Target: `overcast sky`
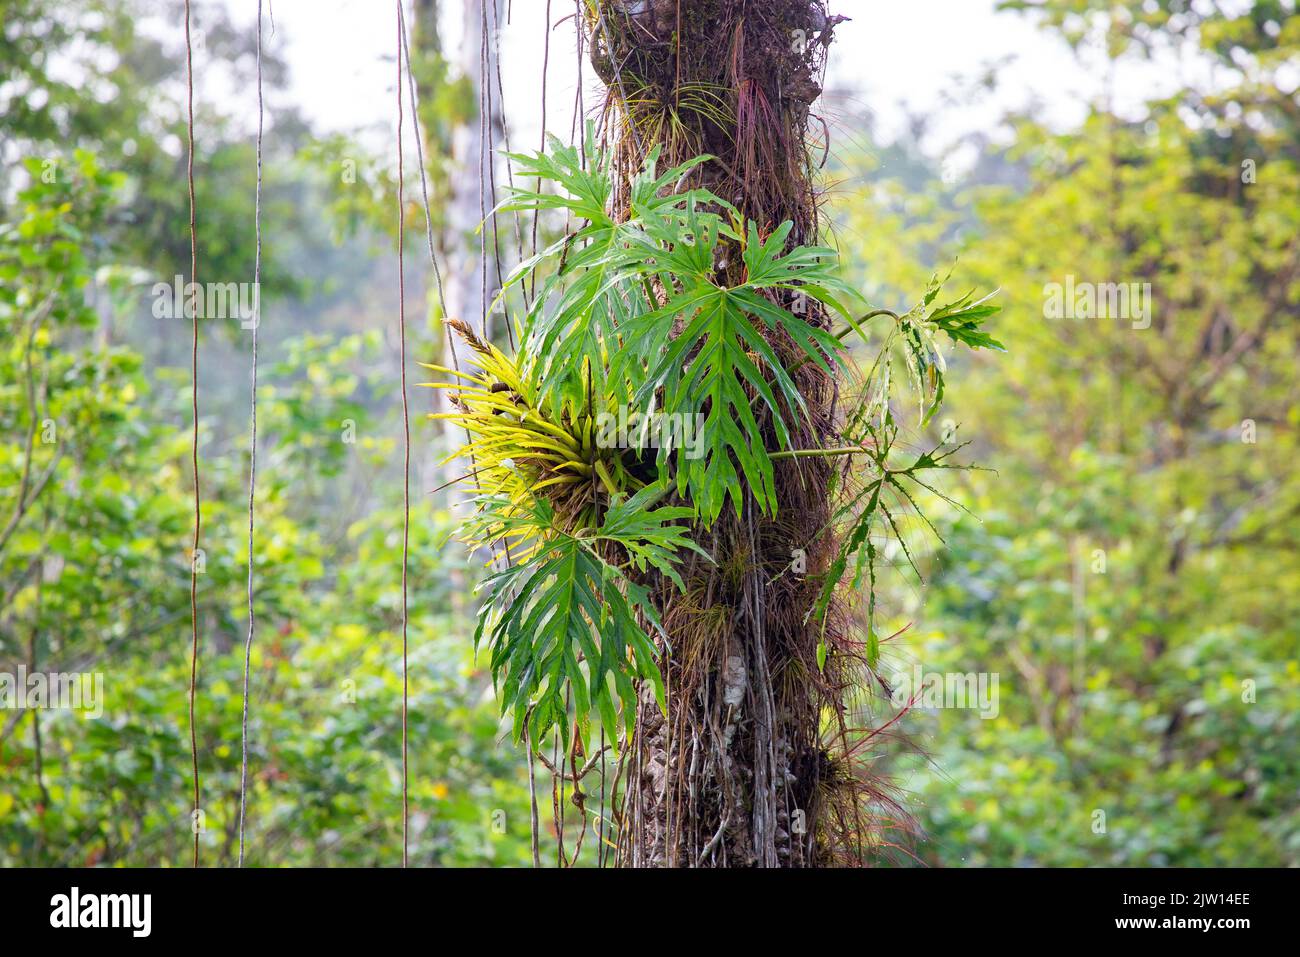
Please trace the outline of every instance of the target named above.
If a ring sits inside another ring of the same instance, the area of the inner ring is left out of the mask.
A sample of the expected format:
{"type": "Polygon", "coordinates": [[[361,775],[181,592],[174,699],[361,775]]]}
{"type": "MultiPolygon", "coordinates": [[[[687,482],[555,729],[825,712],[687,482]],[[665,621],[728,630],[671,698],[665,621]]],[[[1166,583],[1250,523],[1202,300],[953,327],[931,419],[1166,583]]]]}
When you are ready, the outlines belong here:
{"type": "MultiPolygon", "coordinates": [[[[995,0],[838,0],[831,7],[853,19],[837,28],[828,86],[848,92],[857,108],[872,110],[885,134],[898,130],[905,107],[928,114],[935,127],[930,146],[939,150],[965,131],[989,127],[1004,109],[1039,99],[1058,123],[1077,121],[1099,84],[1095,74],[1077,68],[1054,38],[1042,34],[1024,16],[994,13],[995,0]],[[994,62],[1003,62],[998,93],[975,106],[964,105],[979,76],[994,62]]],[[[273,0],[276,35],[266,39],[286,57],[291,70],[291,95],[323,129],[348,131],[371,126],[380,137],[388,117],[394,68],[395,12],[386,0],[273,0]]],[[[502,36],[502,63],[510,123],[519,144],[537,142],[546,0],[513,0],[512,16],[502,36]]],[[[575,75],[573,23],[571,19],[553,28],[549,81],[548,126],[567,135],[572,112],[575,75]]],[[[455,0],[444,0],[448,12],[444,32],[454,55],[460,31],[455,0]]],[[[238,21],[253,23],[257,0],[224,0],[238,21]]],[[[1128,84],[1136,100],[1154,77],[1129,76],[1128,84]]],[[[569,0],[553,0],[554,19],[558,21],[573,10],[569,0]]]]}

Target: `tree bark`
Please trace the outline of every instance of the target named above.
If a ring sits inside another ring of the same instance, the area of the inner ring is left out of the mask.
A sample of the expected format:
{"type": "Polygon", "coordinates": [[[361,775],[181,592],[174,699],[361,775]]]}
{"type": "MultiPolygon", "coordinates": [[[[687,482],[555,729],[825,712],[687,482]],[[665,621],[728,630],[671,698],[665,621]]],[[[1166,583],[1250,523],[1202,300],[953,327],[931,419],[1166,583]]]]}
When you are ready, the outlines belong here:
{"type": "MultiPolygon", "coordinates": [[[[740,521],[730,510],[711,528],[696,528],[695,537],[718,562],[692,564],[684,596],[662,581],[655,588],[671,642],[663,658],[668,700],[667,719],[649,696],[643,700],[629,757],[619,832],[619,862],[631,866],[723,866],[800,867],[838,862],[845,853],[840,824],[858,814],[858,796],[821,728],[826,714],[841,715],[846,682],[818,666],[819,626],[809,619],[830,554],[829,468],[821,458],[775,462],[779,511],[765,517],[750,498],[740,521]]],[[[825,54],[835,23],[819,0],[605,0],[589,9],[586,24],[592,63],[608,90],[605,133],[616,153],[624,187],[654,146],[662,148],[661,170],[705,152],[717,158],[701,168],[694,182],[730,201],[765,234],[792,220],[791,244],[811,243],[818,237],[818,211],[809,146],[810,107],[819,94],[825,54]]],[[[802,363],[794,373],[812,416],[791,438],[800,448],[822,447],[833,433],[838,385],[813,363],[802,363]]],[[[828,317],[785,295],[774,301],[825,329],[828,317]]],[[[742,282],[741,256],[731,251],[718,264],[720,281],[742,282]]],[[[775,334],[768,336],[787,368],[794,368],[792,344],[775,334]]],[[[778,448],[769,428],[768,450],[778,448]]]]}

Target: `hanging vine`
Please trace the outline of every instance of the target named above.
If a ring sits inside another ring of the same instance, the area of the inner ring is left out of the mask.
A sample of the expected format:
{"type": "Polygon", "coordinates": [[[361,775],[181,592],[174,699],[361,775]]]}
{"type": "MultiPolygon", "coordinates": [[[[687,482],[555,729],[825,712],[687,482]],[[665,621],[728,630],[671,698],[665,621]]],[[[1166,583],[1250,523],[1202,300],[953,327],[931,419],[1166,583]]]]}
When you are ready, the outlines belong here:
{"type": "Polygon", "coordinates": [[[261,320],[260,299],[262,254],[262,152],[264,119],[262,57],[262,3],[258,0],[256,60],[258,119],[256,142],[255,241],[254,286],[256,299],[252,328],[250,390],[250,419],[249,442],[250,466],[248,502],[248,550],[247,605],[248,629],[244,652],[241,733],[241,760],[238,864],[241,868],[244,864],[248,761],[248,729],[251,656],[255,630],[254,585],[255,553],[254,548],[257,453],[258,328],[261,320]]]}
{"type": "MultiPolygon", "coordinates": [[[[197,597],[199,552],[201,536],[201,498],[198,456],[199,436],[198,401],[198,357],[199,323],[197,300],[190,300],[192,328],[191,383],[192,426],[192,471],[194,487],[194,514],[191,559],[191,575],[190,596],[192,635],[190,683],[188,697],[189,728],[193,779],[193,803],[191,825],[193,836],[192,867],[199,865],[201,821],[200,787],[195,709],[199,650],[197,597]]],[[[193,52],[192,48],[190,0],[185,1],[186,78],[187,82],[187,132],[188,136],[187,179],[190,216],[191,263],[190,282],[197,283],[197,248],[194,173],[193,52]]]]}

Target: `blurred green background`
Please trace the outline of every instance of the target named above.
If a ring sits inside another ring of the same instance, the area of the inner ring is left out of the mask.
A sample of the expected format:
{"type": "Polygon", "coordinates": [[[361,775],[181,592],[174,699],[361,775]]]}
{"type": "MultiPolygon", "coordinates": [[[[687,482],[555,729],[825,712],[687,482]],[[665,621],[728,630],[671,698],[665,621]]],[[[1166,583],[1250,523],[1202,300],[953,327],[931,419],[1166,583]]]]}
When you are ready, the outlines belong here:
{"type": "MultiPolygon", "coordinates": [[[[882,608],[893,621],[880,670],[999,674],[999,714],[914,708],[899,721],[886,698],[864,699],[862,721],[890,729],[872,742],[875,768],[899,789],[918,826],[882,861],[950,866],[1300,865],[1300,482],[1295,473],[1300,406],[1300,20],[1291,1],[1219,3],[1050,1],[1002,4],[996,18],[1036,22],[1067,70],[1106,71],[1132,60],[1182,64],[1158,98],[1106,90],[1065,127],[1029,108],[937,152],[919,115],[903,134],[884,136],[851,96],[828,92],[825,214],[850,278],[884,308],[940,270],[967,287],[1002,289],[992,331],[1010,351],[954,359],[944,420],[910,437],[919,449],[945,438],[971,442],[962,456],[992,471],[959,472],[945,491],[970,511],[925,502],[943,541],[912,526],[924,584],[898,570],[882,580],[882,608]],[[1045,317],[1044,287],[1075,280],[1152,284],[1151,323],[1045,317]]],[[[150,287],[189,269],[182,70],[176,1],[141,9],[129,0],[0,0],[0,668],[104,673],[105,716],[0,709],[0,865],[175,865],[189,862],[189,726],[189,322],[152,316],[150,287]]],[[[391,160],[357,138],[318,130],[281,97],[266,144],[256,607],[250,734],[249,862],[258,865],[399,864],[401,458],[391,160]]],[[[489,681],[471,657],[475,560],[446,538],[453,524],[429,425],[416,418],[410,580],[411,862],[424,865],[524,865],[530,861],[527,771],[503,733],[489,681]]],[[[247,519],[248,335],[230,320],[203,327],[200,403],[205,570],[198,580],[203,653],[197,707],[207,864],[233,864],[237,850],[247,519]]],[[[201,89],[196,170],[201,280],[252,279],[254,163],[245,105],[201,89]]],[[[446,146],[474,110],[426,31],[416,65],[437,94],[421,104],[430,147],[446,146]]],[[[407,240],[412,359],[435,359],[439,340],[418,204],[410,203],[407,240]]],[[[215,3],[197,3],[207,57],[228,63],[233,89],[250,88],[254,37],[215,3]]],[[[459,175],[446,151],[428,157],[436,200],[459,175]]],[[[288,67],[268,52],[267,86],[284,88],[288,67]]],[[[443,244],[473,250],[478,238],[453,234],[443,244]]]]}

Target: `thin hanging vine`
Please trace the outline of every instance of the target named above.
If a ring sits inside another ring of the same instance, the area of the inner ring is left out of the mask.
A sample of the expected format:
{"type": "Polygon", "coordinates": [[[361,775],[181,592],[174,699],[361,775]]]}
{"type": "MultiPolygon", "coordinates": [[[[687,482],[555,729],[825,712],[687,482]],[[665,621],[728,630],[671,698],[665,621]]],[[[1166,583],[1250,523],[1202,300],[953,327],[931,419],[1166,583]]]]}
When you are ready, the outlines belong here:
{"type": "Polygon", "coordinates": [[[248,731],[251,654],[255,632],[254,581],[255,498],[257,466],[258,329],[261,320],[260,301],[262,254],[262,160],[264,117],[262,55],[263,30],[262,25],[263,3],[258,0],[256,52],[256,81],[258,112],[256,144],[255,239],[254,281],[255,306],[252,327],[250,390],[250,428],[249,439],[250,465],[248,503],[248,549],[247,605],[248,627],[244,653],[242,718],[241,723],[241,766],[238,864],[241,868],[244,864],[248,761],[248,731]]]}
{"type": "Polygon", "coordinates": [[[402,867],[409,865],[409,794],[408,727],[409,684],[408,638],[409,609],[408,604],[408,575],[410,519],[410,429],[406,366],[406,335],[404,249],[405,215],[403,191],[404,173],[403,146],[404,17],[401,0],[397,0],[397,150],[398,170],[396,186],[397,224],[398,306],[400,356],[400,380],[404,437],[402,560],[401,574],[402,650],[402,867]]]}
{"type": "MultiPolygon", "coordinates": [[[[198,351],[199,331],[198,302],[195,298],[191,303],[192,333],[191,378],[192,432],[192,470],[194,486],[194,514],[192,547],[190,556],[191,572],[190,597],[192,634],[191,669],[188,704],[193,783],[193,805],[191,821],[193,836],[192,867],[199,867],[201,819],[200,786],[195,708],[199,652],[197,596],[199,551],[201,536],[201,499],[198,455],[199,439],[198,396],[198,351]]],[[[197,283],[197,247],[194,176],[193,52],[191,34],[191,3],[186,0],[184,9],[185,25],[187,96],[187,132],[188,136],[187,179],[190,216],[191,263],[190,282],[197,283]]]]}

